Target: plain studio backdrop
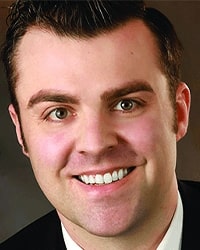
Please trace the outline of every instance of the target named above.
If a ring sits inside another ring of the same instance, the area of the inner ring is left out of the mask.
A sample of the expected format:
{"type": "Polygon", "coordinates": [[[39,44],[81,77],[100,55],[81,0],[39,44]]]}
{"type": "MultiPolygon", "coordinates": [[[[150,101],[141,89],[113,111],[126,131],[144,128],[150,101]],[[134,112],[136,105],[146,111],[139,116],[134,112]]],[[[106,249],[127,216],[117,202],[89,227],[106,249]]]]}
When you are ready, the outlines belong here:
{"type": "MultiPolygon", "coordinates": [[[[9,100],[6,81],[2,65],[0,63],[0,242],[4,240],[34,220],[52,209],[51,206],[40,190],[34,178],[29,161],[23,155],[17,142],[15,132],[7,110],[9,100]]],[[[182,68],[182,80],[189,84],[192,95],[192,104],[191,109],[189,130],[187,135],[182,141],[178,143],[178,152],[177,175],[180,179],[200,180],[200,14],[200,1],[147,1],[148,6],[156,7],[164,13],[172,22],[184,47],[184,58],[182,68]]],[[[6,27],[6,18],[8,11],[8,7],[11,1],[4,1],[0,0],[0,43],[4,39],[6,27]]]]}

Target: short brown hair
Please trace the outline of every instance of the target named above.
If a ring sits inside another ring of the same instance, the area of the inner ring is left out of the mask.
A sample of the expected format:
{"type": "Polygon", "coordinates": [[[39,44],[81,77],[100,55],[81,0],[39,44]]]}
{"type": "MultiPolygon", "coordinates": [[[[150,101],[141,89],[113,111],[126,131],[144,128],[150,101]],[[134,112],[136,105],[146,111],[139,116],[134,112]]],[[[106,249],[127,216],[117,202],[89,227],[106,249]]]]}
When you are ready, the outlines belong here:
{"type": "Polygon", "coordinates": [[[31,27],[36,26],[50,30],[60,36],[82,37],[89,38],[107,32],[116,28],[132,19],[141,19],[152,32],[157,40],[160,56],[160,60],[161,68],[168,79],[171,98],[173,103],[175,102],[175,94],[178,82],[180,81],[180,69],[182,49],[181,44],[171,23],[162,13],[155,9],[145,7],[144,1],[105,1],[101,0],[73,1],[72,0],[52,1],[18,0],[11,7],[11,11],[9,17],[9,25],[6,36],[6,40],[3,46],[2,53],[2,59],[5,67],[11,100],[18,114],[19,114],[19,109],[15,91],[17,79],[17,70],[16,63],[17,48],[21,39],[31,27]]]}

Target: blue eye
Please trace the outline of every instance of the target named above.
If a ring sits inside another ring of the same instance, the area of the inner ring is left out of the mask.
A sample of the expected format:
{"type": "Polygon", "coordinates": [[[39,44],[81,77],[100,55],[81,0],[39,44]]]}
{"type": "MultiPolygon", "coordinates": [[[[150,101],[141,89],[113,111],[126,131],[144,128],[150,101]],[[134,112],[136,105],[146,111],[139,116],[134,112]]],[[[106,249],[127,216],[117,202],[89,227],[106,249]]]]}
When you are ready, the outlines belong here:
{"type": "Polygon", "coordinates": [[[50,112],[49,117],[50,119],[56,121],[54,120],[60,121],[58,120],[62,120],[69,116],[69,112],[64,108],[58,108],[50,112]]]}
{"type": "Polygon", "coordinates": [[[123,100],[118,103],[115,107],[115,110],[128,111],[130,111],[134,109],[137,105],[137,103],[135,101],[127,99],[128,100],[123,100]]]}

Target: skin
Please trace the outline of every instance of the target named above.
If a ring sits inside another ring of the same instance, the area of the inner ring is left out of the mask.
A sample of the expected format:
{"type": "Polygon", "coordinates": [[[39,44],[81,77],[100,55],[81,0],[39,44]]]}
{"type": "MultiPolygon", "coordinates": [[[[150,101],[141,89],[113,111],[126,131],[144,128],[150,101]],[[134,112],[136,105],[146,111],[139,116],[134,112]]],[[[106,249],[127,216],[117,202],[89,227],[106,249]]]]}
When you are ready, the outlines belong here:
{"type": "Polygon", "coordinates": [[[21,131],[23,131],[27,146],[24,152],[30,159],[37,180],[42,190],[56,209],[62,222],[74,240],[84,249],[131,249],[155,249],[163,238],[175,211],[177,203],[177,185],[175,173],[176,157],[176,142],[185,135],[187,129],[190,103],[190,93],[185,83],[180,83],[176,93],[177,117],[177,133],[173,131],[174,112],[169,95],[167,80],[160,67],[158,57],[158,49],[153,35],[142,22],[133,20],[112,32],[89,39],[74,39],[67,37],[60,37],[35,27],[26,33],[18,46],[17,68],[19,76],[16,90],[21,116],[21,129],[19,119],[12,105],[8,108],[16,128],[19,143],[23,146],[21,131]],[[104,185],[86,185],[76,178],[80,175],[89,175],[102,174],[129,167],[135,167],[131,173],[119,181],[104,185]],[[129,108],[125,111],[121,105],[124,99],[129,108]],[[56,109],[62,109],[61,120],[56,109]]]}

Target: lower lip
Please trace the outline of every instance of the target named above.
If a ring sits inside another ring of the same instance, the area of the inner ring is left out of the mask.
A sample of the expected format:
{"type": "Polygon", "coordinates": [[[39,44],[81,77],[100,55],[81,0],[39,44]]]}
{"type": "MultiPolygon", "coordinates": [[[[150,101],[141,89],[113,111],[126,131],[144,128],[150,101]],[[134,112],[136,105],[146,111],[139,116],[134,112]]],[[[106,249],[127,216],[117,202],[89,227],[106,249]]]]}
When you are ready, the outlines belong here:
{"type": "Polygon", "coordinates": [[[82,182],[76,179],[76,180],[79,184],[81,189],[82,189],[86,192],[96,194],[100,194],[100,193],[104,194],[104,195],[117,190],[120,189],[127,184],[128,184],[129,180],[133,178],[133,174],[134,176],[136,173],[136,168],[134,168],[128,175],[121,179],[117,181],[107,184],[96,185],[94,184],[85,184],[82,182]]]}

